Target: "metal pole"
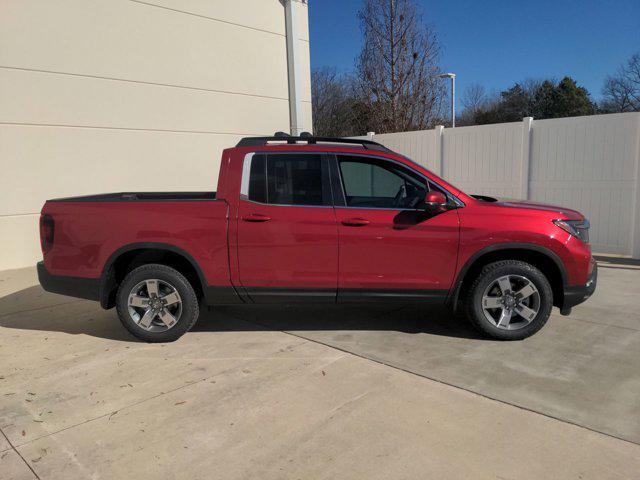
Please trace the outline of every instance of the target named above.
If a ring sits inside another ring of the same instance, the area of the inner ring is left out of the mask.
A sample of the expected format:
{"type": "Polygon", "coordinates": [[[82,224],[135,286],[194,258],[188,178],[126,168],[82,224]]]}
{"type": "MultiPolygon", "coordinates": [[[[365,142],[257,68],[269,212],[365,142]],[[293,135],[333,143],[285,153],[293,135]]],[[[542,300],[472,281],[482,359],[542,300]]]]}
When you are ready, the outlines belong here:
{"type": "Polygon", "coordinates": [[[452,75],[451,78],[451,114],[452,128],[455,128],[455,75],[452,75]]]}
{"type": "Polygon", "coordinates": [[[455,129],[455,77],[456,77],[455,73],[442,73],[435,75],[435,77],[442,78],[451,78],[451,127],[455,129]]]}

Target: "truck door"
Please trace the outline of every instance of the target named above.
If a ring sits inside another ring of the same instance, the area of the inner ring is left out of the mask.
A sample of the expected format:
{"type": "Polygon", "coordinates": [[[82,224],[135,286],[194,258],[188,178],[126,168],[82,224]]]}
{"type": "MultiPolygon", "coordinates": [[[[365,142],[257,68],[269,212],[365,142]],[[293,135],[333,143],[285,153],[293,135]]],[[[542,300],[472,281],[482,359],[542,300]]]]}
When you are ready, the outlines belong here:
{"type": "Polygon", "coordinates": [[[329,178],[328,158],[324,155],[299,152],[285,153],[260,153],[250,154],[244,159],[238,215],[237,241],[238,268],[241,285],[254,302],[324,301],[335,302],[337,290],[338,258],[338,234],[329,178]]]}
{"type": "Polygon", "coordinates": [[[459,236],[459,219],[456,209],[430,214],[420,207],[428,189],[441,189],[420,174],[398,162],[381,158],[355,155],[336,155],[332,160],[334,192],[338,191],[336,206],[340,251],[338,293],[338,301],[377,299],[394,300],[443,301],[452,283],[456,266],[459,236]]]}

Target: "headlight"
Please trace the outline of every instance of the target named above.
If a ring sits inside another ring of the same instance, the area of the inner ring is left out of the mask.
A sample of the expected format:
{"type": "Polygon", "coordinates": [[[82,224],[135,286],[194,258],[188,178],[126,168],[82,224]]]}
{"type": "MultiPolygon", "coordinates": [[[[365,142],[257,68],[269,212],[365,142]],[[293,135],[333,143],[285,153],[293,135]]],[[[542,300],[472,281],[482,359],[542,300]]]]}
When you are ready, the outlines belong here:
{"type": "Polygon", "coordinates": [[[557,219],[552,222],[557,226],[573,236],[577,237],[585,243],[589,243],[589,232],[590,224],[587,219],[579,220],[563,220],[557,219]]]}

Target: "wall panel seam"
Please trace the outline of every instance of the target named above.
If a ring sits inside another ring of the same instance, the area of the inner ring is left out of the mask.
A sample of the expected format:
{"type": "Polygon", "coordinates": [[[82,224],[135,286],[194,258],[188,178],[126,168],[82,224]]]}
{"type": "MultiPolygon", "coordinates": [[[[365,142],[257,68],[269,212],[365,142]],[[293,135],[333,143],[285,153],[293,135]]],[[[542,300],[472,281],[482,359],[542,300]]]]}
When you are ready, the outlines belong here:
{"type": "Polygon", "coordinates": [[[10,214],[0,214],[0,220],[1,220],[5,218],[26,217],[33,216],[37,216],[41,214],[38,212],[36,213],[30,213],[10,214]]]}
{"type": "Polygon", "coordinates": [[[80,125],[58,124],[43,124],[33,123],[11,122],[4,122],[0,121],[0,125],[28,126],[37,127],[71,128],[101,129],[108,130],[118,130],[133,131],[154,132],[177,133],[202,134],[224,135],[245,136],[256,136],[271,135],[271,133],[255,133],[226,132],[204,131],[181,130],[140,128],[122,127],[100,126],[80,125]]]}
{"type": "Polygon", "coordinates": [[[176,9],[169,7],[139,0],[129,0],[130,2],[138,4],[182,14],[196,17],[230,25],[270,34],[279,36],[284,38],[286,35],[282,33],[272,31],[228,21],[192,12],[176,9]]]}
{"type": "Polygon", "coordinates": [[[204,87],[198,87],[170,84],[159,83],[140,80],[127,79],[115,77],[107,77],[96,75],[76,73],[56,71],[47,70],[22,67],[8,66],[0,65],[0,69],[17,70],[22,71],[79,77],[118,82],[123,82],[171,88],[175,88],[199,91],[224,94],[245,96],[252,97],[286,101],[288,102],[288,97],[280,97],[256,94],[203,88],[204,87]]]}

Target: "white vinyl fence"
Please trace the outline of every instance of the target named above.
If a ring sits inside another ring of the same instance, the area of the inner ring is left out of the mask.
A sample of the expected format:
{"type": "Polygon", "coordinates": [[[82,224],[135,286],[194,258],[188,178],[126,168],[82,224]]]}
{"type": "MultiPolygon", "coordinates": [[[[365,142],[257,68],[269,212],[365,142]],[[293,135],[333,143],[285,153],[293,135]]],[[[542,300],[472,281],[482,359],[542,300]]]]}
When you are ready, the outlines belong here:
{"type": "Polygon", "coordinates": [[[594,252],[640,256],[640,112],[557,119],[537,120],[528,117],[519,122],[478,126],[450,128],[437,127],[432,130],[374,135],[373,139],[425,166],[468,193],[532,200],[563,205],[583,212],[592,222],[591,239],[594,252]]]}

